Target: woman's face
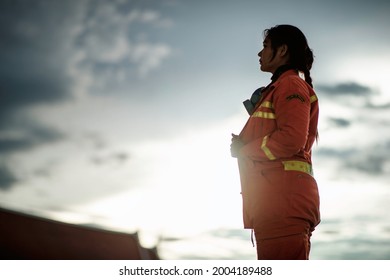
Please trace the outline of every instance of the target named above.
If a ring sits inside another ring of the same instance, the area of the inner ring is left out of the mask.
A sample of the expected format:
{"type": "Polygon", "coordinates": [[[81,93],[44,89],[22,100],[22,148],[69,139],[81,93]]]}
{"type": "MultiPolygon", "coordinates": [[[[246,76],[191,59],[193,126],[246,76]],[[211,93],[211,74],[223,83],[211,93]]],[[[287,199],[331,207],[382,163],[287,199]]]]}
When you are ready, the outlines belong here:
{"type": "Polygon", "coordinates": [[[279,50],[280,48],[277,49],[275,55],[273,50],[271,47],[271,42],[269,38],[267,36],[263,42],[263,49],[258,53],[261,71],[274,73],[277,69],[280,66],[284,65],[286,62],[285,58],[280,56],[280,52],[279,50]]]}

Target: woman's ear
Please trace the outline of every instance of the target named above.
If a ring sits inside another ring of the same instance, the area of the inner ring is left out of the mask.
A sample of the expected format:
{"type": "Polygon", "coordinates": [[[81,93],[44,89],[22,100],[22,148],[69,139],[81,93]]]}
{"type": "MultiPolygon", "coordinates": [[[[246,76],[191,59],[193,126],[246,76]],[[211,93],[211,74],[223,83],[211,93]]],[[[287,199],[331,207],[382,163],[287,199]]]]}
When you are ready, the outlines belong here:
{"type": "Polygon", "coordinates": [[[278,49],[278,53],[280,57],[284,57],[288,55],[288,46],[285,44],[281,45],[278,49]]]}

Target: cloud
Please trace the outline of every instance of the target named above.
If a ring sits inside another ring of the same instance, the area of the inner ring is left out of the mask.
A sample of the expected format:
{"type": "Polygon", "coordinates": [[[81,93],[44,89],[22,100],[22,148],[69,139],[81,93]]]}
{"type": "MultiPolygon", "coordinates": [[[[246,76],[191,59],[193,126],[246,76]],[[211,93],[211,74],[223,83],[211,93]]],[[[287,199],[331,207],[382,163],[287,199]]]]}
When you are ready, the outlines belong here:
{"type": "MultiPolygon", "coordinates": [[[[65,135],[55,129],[49,128],[40,124],[26,121],[19,120],[6,125],[0,125],[0,189],[8,189],[20,181],[16,174],[20,166],[14,161],[10,161],[13,154],[27,151],[34,148],[61,140],[65,139],[65,135]]],[[[28,159],[22,163],[25,164],[30,161],[28,159]]]]}
{"type": "Polygon", "coordinates": [[[58,131],[57,130],[36,124],[27,122],[19,122],[18,127],[14,130],[9,129],[3,130],[0,136],[0,154],[6,154],[26,149],[31,148],[38,145],[49,142],[57,141],[65,138],[65,135],[58,131]]]}
{"type": "MultiPolygon", "coordinates": [[[[171,47],[163,42],[150,42],[149,37],[154,35],[155,29],[170,28],[172,21],[162,16],[159,11],[146,8],[140,9],[130,1],[53,1],[42,0],[33,2],[23,1],[1,1],[0,6],[0,35],[2,39],[0,45],[0,120],[11,118],[16,111],[32,106],[70,101],[77,96],[77,86],[82,85],[87,94],[92,90],[99,87],[113,93],[113,85],[120,83],[128,85],[134,74],[144,77],[160,66],[163,61],[173,53],[171,47]]],[[[7,126],[4,120],[0,125],[7,126]]]]}
{"type": "Polygon", "coordinates": [[[317,154],[326,169],[332,169],[337,178],[347,178],[351,180],[367,178],[381,180],[384,182],[389,179],[390,136],[387,129],[390,120],[388,116],[389,103],[384,103],[387,99],[378,98],[379,92],[372,87],[357,83],[346,83],[331,85],[321,85],[318,89],[324,97],[320,114],[320,118],[323,118],[322,134],[320,128],[320,135],[324,136],[323,141],[314,153],[317,154]]]}
{"type": "Polygon", "coordinates": [[[0,47],[0,105],[0,183],[2,189],[9,189],[19,181],[17,174],[18,167],[16,162],[11,160],[13,154],[31,149],[63,138],[63,134],[56,129],[47,126],[34,120],[29,113],[30,108],[43,104],[57,104],[71,99],[70,89],[71,78],[68,74],[66,65],[68,55],[66,39],[71,32],[71,26],[69,22],[77,13],[77,5],[71,5],[65,2],[39,1],[30,2],[26,1],[0,1],[0,34],[1,38],[0,47]]]}
{"type": "MultiPolygon", "coordinates": [[[[45,108],[77,105],[82,97],[94,98],[95,93],[115,93],[116,88],[120,86],[130,88],[133,81],[141,77],[145,78],[162,64],[172,53],[171,47],[162,41],[149,39],[157,32],[171,28],[173,22],[164,16],[157,10],[142,6],[131,1],[102,1],[98,0],[62,1],[36,0],[38,1],[0,1],[0,88],[0,150],[1,162],[7,163],[14,153],[23,152],[44,145],[48,145],[60,140],[73,140],[66,135],[74,133],[72,127],[62,125],[71,115],[60,115],[60,110],[53,116],[57,123],[44,120],[49,117],[44,115],[45,108]]],[[[15,168],[3,169],[0,173],[0,182],[7,182],[7,187],[15,183],[15,168]]],[[[126,161],[125,155],[115,155],[116,162],[126,161]]],[[[135,96],[139,92],[131,91],[135,96]]]]}
{"type": "Polygon", "coordinates": [[[335,148],[325,147],[321,147],[317,149],[316,148],[315,152],[318,156],[326,158],[341,159],[348,157],[349,157],[354,153],[357,151],[354,149],[345,149],[339,148],[341,149],[335,148]]]}
{"type": "Polygon", "coordinates": [[[134,7],[131,2],[119,1],[115,2],[99,1],[91,1],[87,8],[82,23],[79,27],[75,39],[78,56],[75,61],[74,76],[76,77],[88,75],[94,83],[89,83],[93,91],[110,92],[119,84],[123,84],[130,80],[134,81],[134,77],[141,78],[145,78],[154,70],[160,67],[163,61],[171,55],[173,51],[171,47],[166,43],[159,41],[152,41],[148,38],[154,35],[162,28],[166,29],[171,27],[173,23],[170,19],[163,17],[159,11],[134,7]]]}
{"type": "MultiPolygon", "coordinates": [[[[73,22],[78,16],[78,5],[63,1],[0,1],[0,35],[2,39],[0,45],[0,100],[0,135],[9,130],[27,129],[26,125],[21,116],[25,114],[25,110],[34,106],[44,104],[53,104],[72,99],[71,91],[72,79],[67,70],[69,58],[71,54],[68,38],[73,31],[73,22]]],[[[39,126],[31,120],[34,127],[39,126]]]]}
{"type": "Polygon", "coordinates": [[[355,176],[368,175],[372,176],[383,175],[388,175],[390,163],[390,140],[386,140],[378,143],[372,143],[368,146],[345,148],[330,147],[316,149],[315,153],[324,160],[327,159],[335,163],[331,165],[337,166],[337,170],[342,170],[342,176],[346,177],[350,174],[355,175],[357,171],[359,174],[355,176]]]}
{"type": "Polygon", "coordinates": [[[51,102],[62,101],[68,97],[70,78],[67,74],[65,65],[67,55],[62,44],[65,40],[61,37],[70,31],[64,17],[71,8],[69,5],[61,3],[54,5],[57,9],[49,9],[54,6],[48,1],[38,1],[31,3],[24,1],[16,1],[12,4],[8,1],[2,1],[0,5],[0,13],[1,21],[0,33],[2,40],[0,44],[0,83],[0,113],[2,117],[16,109],[43,102],[51,102]]]}
{"type": "Polygon", "coordinates": [[[133,51],[129,57],[130,61],[138,64],[138,73],[141,77],[145,77],[150,71],[160,66],[163,60],[170,55],[172,51],[170,47],[164,44],[156,44],[142,43],[138,43],[133,47],[133,51]]]}
{"type": "Polygon", "coordinates": [[[385,110],[390,109],[390,103],[378,104],[374,104],[370,102],[367,102],[366,107],[366,108],[370,109],[374,109],[385,110]]]}
{"type": "Polygon", "coordinates": [[[329,118],[329,122],[334,125],[338,127],[347,127],[351,125],[351,121],[341,118],[329,118]]]}
{"type": "Polygon", "coordinates": [[[18,181],[16,177],[14,176],[12,172],[10,172],[9,168],[4,165],[1,165],[0,163],[0,190],[8,190],[18,181]]]}
{"type": "Polygon", "coordinates": [[[350,168],[356,169],[357,171],[372,175],[380,175],[385,174],[385,166],[388,161],[388,159],[382,155],[378,154],[366,154],[366,155],[362,157],[358,157],[350,159],[345,163],[345,167],[350,168]]]}
{"type": "Polygon", "coordinates": [[[126,152],[118,152],[107,155],[101,156],[94,156],[91,158],[91,162],[96,165],[107,164],[112,164],[119,165],[124,164],[128,161],[130,157],[128,153],[126,152]]]}
{"type": "Polygon", "coordinates": [[[372,95],[374,92],[370,87],[359,84],[355,82],[344,82],[346,83],[341,83],[334,85],[318,85],[317,88],[318,90],[330,95],[340,96],[347,95],[368,96],[372,95]]]}

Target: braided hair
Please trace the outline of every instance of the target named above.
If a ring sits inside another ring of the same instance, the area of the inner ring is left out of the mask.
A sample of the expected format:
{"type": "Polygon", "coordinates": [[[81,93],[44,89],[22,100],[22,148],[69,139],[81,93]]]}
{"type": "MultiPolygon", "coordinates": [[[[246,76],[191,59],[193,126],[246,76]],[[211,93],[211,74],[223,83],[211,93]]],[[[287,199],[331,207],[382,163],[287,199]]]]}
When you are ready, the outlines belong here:
{"type": "Polygon", "coordinates": [[[278,48],[284,44],[287,45],[290,59],[289,64],[295,69],[304,73],[305,79],[308,84],[313,88],[312,79],[310,73],[311,68],[314,61],[314,56],[312,51],[308,45],[307,40],[305,36],[300,29],[294,26],[290,25],[277,25],[269,29],[264,30],[264,37],[270,39],[272,48],[275,56],[278,48]]]}

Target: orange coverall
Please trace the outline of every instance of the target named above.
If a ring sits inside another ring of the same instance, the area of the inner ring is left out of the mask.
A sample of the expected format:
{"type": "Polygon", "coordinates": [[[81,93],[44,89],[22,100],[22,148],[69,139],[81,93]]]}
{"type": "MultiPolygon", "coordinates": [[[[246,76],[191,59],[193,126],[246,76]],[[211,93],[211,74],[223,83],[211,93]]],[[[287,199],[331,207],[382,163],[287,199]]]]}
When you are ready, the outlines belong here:
{"type": "Polygon", "coordinates": [[[310,236],[315,227],[320,222],[319,199],[317,184],[312,174],[311,159],[311,148],[316,139],[319,108],[317,98],[314,91],[304,80],[300,78],[296,70],[289,70],[284,73],[262,93],[262,97],[256,105],[254,113],[250,117],[240,134],[239,138],[244,145],[239,151],[238,161],[242,191],[244,228],[254,229],[259,259],[285,259],[298,258],[307,259],[310,249],[310,236]],[[299,242],[305,242],[306,250],[298,257],[294,251],[294,241],[299,248],[299,242]],[[285,248],[278,250],[283,242],[289,242],[290,250],[285,248]]]}

